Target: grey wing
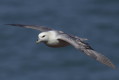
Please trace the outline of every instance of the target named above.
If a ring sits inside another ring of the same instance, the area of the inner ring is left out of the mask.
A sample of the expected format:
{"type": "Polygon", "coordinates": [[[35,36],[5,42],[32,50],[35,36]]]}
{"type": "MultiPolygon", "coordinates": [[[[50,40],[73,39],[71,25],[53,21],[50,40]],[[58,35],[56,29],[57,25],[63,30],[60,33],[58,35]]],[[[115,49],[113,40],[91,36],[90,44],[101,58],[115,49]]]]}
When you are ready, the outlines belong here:
{"type": "Polygon", "coordinates": [[[29,25],[19,24],[7,24],[5,25],[17,26],[27,28],[35,29],[41,31],[41,32],[46,31],[53,30],[53,29],[42,26],[33,25],[29,25]]]}
{"type": "Polygon", "coordinates": [[[60,34],[59,38],[57,38],[63,40],[67,42],[73,46],[77,49],[82,51],[83,52],[87,55],[100,62],[112,68],[115,68],[115,66],[108,58],[101,54],[92,49],[88,44],[81,41],[82,40],[77,40],[71,36],[66,34],[60,34]]]}
{"type": "Polygon", "coordinates": [[[75,38],[76,40],[85,41],[89,39],[86,38],[82,38],[77,36],[71,35],[70,36],[70,37],[75,38]]]}

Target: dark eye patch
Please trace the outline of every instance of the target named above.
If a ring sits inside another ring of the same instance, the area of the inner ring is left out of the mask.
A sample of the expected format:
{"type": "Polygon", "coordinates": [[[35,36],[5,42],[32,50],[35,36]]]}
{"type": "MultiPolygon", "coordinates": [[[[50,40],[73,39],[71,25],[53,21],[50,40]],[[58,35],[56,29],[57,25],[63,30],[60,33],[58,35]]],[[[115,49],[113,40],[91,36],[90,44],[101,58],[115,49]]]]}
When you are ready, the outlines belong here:
{"type": "Polygon", "coordinates": [[[44,35],[43,35],[42,38],[46,36],[44,35]]]}

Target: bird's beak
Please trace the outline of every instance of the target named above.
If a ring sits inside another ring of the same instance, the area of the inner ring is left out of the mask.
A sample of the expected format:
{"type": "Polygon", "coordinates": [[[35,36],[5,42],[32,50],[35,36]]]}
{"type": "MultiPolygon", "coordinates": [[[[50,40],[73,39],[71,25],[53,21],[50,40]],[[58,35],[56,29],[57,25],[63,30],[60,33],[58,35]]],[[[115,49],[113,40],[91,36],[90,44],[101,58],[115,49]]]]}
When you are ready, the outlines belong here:
{"type": "Polygon", "coordinates": [[[41,40],[37,40],[36,43],[37,44],[41,42],[41,40]]]}

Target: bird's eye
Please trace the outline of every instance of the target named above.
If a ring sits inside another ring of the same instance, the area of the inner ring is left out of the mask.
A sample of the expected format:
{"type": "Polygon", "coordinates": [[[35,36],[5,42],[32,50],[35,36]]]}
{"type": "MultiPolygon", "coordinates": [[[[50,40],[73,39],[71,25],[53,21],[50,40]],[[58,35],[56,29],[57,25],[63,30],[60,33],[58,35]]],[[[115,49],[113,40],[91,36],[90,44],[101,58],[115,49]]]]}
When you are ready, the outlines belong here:
{"type": "Polygon", "coordinates": [[[44,35],[41,37],[44,38],[46,36],[44,35]]]}

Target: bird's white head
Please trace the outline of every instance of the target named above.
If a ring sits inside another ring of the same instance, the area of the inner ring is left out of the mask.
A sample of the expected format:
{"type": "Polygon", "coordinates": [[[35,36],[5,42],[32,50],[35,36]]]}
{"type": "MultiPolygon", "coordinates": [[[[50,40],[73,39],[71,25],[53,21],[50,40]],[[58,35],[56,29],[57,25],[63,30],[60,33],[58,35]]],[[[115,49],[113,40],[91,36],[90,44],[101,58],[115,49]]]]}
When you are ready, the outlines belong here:
{"type": "Polygon", "coordinates": [[[38,41],[37,39],[36,43],[44,42],[47,42],[49,38],[49,34],[47,32],[43,32],[38,35],[38,41]]]}

